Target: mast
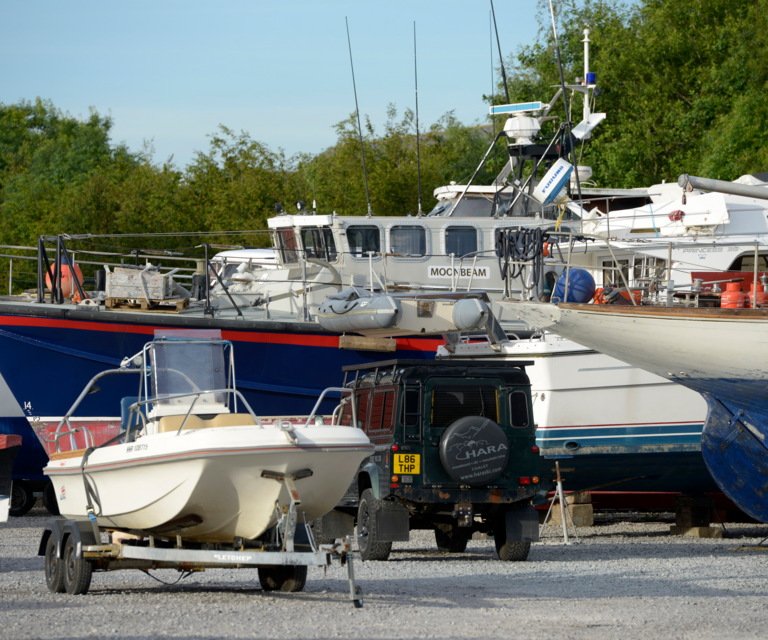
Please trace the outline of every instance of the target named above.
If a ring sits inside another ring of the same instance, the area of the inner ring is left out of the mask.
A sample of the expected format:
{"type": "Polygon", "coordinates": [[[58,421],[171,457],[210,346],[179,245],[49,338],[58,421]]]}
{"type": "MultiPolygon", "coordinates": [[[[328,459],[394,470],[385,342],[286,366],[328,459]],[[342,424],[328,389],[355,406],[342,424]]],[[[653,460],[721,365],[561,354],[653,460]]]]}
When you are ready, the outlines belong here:
{"type": "Polygon", "coordinates": [[[368,186],[366,162],[365,155],[364,142],[362,132],[356,85],[352,54],[351,43],[348,21],[348,17],[345,17],[346,28],[351,69],[355,104],[355,109],[358,129],[358,133],[361,149],[361,157],[364,185],[367,208],[367,213],[368,217],[372,216],[372,210],[368,186]]]}

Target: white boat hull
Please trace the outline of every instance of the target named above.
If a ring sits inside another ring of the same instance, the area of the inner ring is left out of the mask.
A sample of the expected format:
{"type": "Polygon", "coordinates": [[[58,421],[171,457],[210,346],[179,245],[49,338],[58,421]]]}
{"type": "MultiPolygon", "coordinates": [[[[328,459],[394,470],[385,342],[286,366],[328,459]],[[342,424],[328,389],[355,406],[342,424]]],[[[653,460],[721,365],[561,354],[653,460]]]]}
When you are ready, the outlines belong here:
{"type": "MultiPolygon", "coordinates": [[[[567,487],[572,490],[607,488],[614,491],[684,491],[714,488],[701,459],[701,434],[707,410],[706,402],[698,393],[658,376],[549,332],[526,339],[511,340],[492,349],[488,342],[460,343],[454,346],[455,356],[532,362],[526,369],[531,385],[537,444],[544,458],[565,460],[567,487]],[[674,465],[675,473],[665,471],[674,465]]],[[[445,356],[445,350],[440,350],[438,355],[445,356]]]]}
{"type": "MultiPolygon", "coordinates": [[[[201,541],[230,541],[237,537],[256,539],[277,522],[280,507],[291,503],[284,483],[262,476],[264,471],[288,474],[309,470],[312,475],[295,481],[300,501],[298,516],[309,521],[330,511],[346,491],[361,461],[372,451],[366,436],[358,428],[314,426],[294,429],[297,440],[294,444],[281,429],[248,426],[190,430],[148,436],[131,443],[103,447],[93,451],[86,460],[85,476],[92,490],[91,502],[99,525],[106,528],[143,531],[201,541]]],[[[81,519],[88,515],[88,497],[81,468],[83,451],[75,455],[52,459],[44,470],[53,482],[61,514],[68,518],[81,519]]]]}

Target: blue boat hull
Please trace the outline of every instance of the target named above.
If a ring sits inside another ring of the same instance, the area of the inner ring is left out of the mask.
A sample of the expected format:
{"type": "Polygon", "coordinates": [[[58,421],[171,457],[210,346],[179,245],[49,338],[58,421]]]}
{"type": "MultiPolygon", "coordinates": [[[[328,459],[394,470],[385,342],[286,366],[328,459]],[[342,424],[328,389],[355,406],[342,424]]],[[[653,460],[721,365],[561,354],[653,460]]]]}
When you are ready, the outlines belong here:
{"type": "Polygon", "coordinates": [[[708,401],[709,411],[702,436],[702,455],[713,477],[724,493],[746,513],[760,522],[768,522],[768,448],[765,443],[768,438],[768,417],[758,396],[743,392],[738,395],[730,395],[735,401],[724,401],[708,393],[704,394],[708,401]]]}
{"type": "MultiPolygon", "coordinates": [[[[233,342],[238,386],[258,414],[304,414],[311,410],[323,389],[342,384],[342,367],[396,356],[413,359],[433,359],[439,340],[432,338],[399,339],[396,354],[377,351],[340,349],[338,335],[308,323],[253,322],[177,315],[92,312],[51,305],[18,305],[12,313],[10,305],[4,305],[0,320],[0,372],[24,413],[3,411],[0,417],[0,433],[22,434],[24,444],[16,459],[13,478],[32,480],[43,479],[41,468],[47,463],[47,455],[25,417],[56,417],[64,415],[90,379],[104,369],[118,367],[123,357],[135,355],[158,332],[193,330],[219,330],[223,338],[233,342]]],[[[88,396],[78,408],[78,417],[103,417],[119,415],[120,401],[124,396],[136,396],[138,390],[134,377],[117,377],[101,382],[99,392],[88,396]]]]}

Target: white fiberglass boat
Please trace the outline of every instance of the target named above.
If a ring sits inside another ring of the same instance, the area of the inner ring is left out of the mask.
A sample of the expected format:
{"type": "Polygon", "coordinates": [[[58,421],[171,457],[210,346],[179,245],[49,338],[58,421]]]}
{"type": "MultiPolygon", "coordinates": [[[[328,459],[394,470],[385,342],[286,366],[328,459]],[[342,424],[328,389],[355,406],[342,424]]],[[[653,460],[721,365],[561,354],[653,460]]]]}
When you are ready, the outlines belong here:
{"type": "Polygon", "coordinates": [[[319,415],[258,417],[234,386],[234,365],[229,342],[217,339],[161,338],[147,344],[140,355],[126,360],[121,368],[104,372],[91,380],[59,426],[56,439],[65,442],[69,437],[69,420],[82,399],[107,375],[140,374],[139,397],[124,400],[126,417],[119,438],[94,448],[64,450],[52,454],[44,472],[52,479],[61,515],[79,520],[94,514],[99,527],[180,537],[189,540],[213,542],[256,539],[274,526],[290,504],[295,505],[298,517],[308,522],[330,511],[346,491],[361,461],[373,451],[369,440],[360,429],[339,423],[340,410],[328,418],[319,415]]]}

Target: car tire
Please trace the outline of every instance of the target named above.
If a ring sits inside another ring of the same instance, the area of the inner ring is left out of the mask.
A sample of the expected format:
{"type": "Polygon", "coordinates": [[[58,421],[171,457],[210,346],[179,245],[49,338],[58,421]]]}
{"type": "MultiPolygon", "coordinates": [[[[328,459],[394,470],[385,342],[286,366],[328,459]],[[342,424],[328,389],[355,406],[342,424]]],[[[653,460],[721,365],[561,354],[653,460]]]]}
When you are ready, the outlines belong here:
{"type": "Polygon", "coordinates": [[[264,591],[298,592],[303,590],[306,583],[307,575],[307,566],[300,565],[298,566],[266,566],[258,567],[258,573],[259,581],[264,591]]]}
{"type": "Polygon", "coordinates": [[[10,506],[9,511],[9,515],[16,517],[22,516],[29,512],[35,504],[36,500],[31,486],[26,481],[13,481],[12,486],[10,506]]]}
{"type": "Polygon", "coordinates": [[[365,489],[360,496],[358,508],[357,525],[357,541],[362,561],[375,560],[381,561],[387,560],[391,552],[392,542],[383,542],[378,540],[378,532],[376,526],[376,515],[381,508],[380,501],[376,499],[371,489],[365,489]]]}
{"type": "Polygon", "coordinates": [[[523,561],[527,560],[530,551],[531,541],[508,541],[506,538],[506,529],[503,527],[498,527],[494,536],[496,552],[500,560],[505,561],[523,561]]]}

